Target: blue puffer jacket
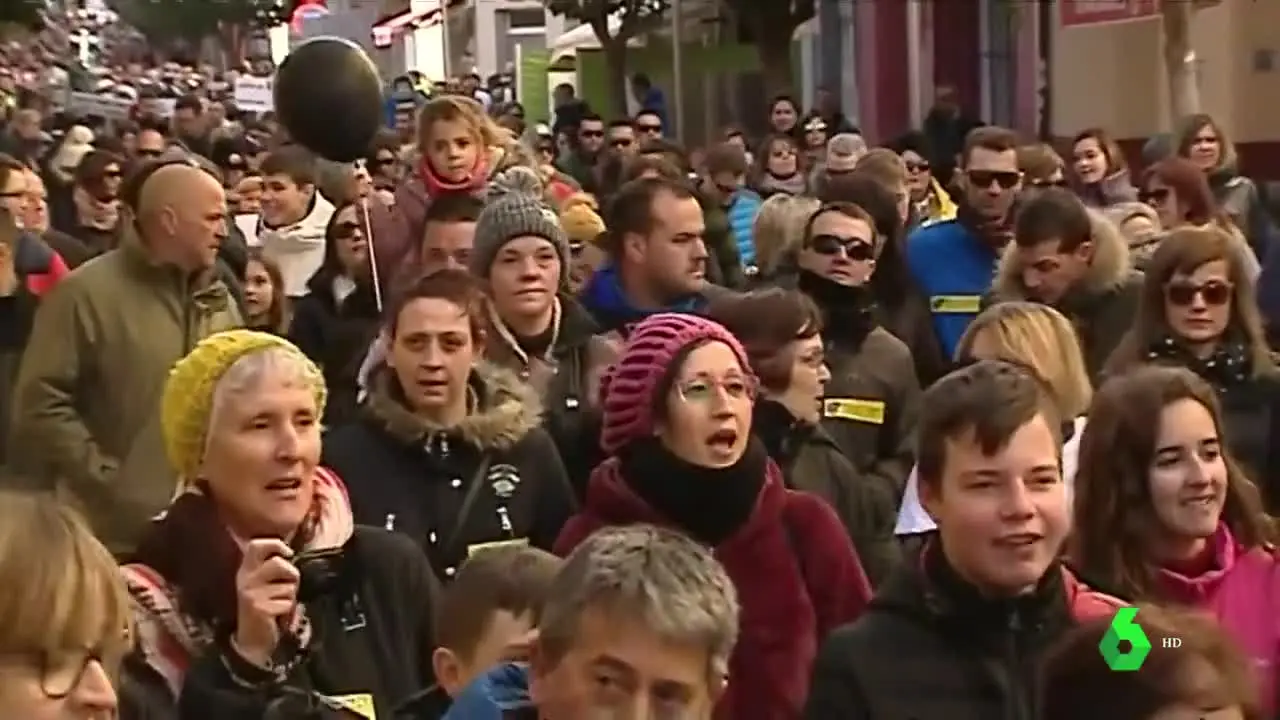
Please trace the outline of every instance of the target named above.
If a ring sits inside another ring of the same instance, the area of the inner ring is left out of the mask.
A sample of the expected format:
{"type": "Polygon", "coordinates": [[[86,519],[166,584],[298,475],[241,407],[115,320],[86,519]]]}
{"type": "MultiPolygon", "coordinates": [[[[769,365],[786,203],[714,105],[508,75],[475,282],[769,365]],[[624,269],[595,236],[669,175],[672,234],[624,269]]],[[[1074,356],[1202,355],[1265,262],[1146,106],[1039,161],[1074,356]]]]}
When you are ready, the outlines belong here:
{"type": "Polygon", "coordinates": [[[745,189],[737,191],[727,210],[728,221],[737,246],[741,263],[744,268],[754,267],[756,263],[756,255],[753,237],[753,230],[755,219],[763,202],[760,196],[752,190],[745,189]]]}

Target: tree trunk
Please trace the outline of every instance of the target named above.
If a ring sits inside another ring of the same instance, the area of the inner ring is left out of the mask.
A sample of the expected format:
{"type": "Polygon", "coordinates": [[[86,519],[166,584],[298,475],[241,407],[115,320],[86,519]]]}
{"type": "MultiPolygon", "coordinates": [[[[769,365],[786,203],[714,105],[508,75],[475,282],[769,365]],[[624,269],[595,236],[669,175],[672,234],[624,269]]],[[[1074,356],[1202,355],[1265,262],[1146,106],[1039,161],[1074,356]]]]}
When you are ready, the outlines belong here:
{"type": "Polygon", "coordinates": [[[1192,0],[1163,0],[1161,10],[1164,39],[1163,51],[1169,94],[1171,120],[1176,125],[1180,119],[1201,111],[1197,57],[1192,46],[1191,35],[1195,12],[1192,0]]]}
{"type": "Polygon", "coordinates": [[[795,78],[793,74],[792,49],[791,43],[793,26],[785,23],[785,27],[763,28],[757,35],[757,50],[766,97],[770,98],[794,92],[795,78]],[[779,32],[784,28],[787,32],[779,32]]]}
{"type": "Polygon", "coordinates": [[[627,77],[627,50],[625,37],[619,36],[600,40],[605,59],[608,79],[610,113],[618,117],[625,117],[629,115],[627,103],[627,94],[629,90],[629,83],[627,77]]]}

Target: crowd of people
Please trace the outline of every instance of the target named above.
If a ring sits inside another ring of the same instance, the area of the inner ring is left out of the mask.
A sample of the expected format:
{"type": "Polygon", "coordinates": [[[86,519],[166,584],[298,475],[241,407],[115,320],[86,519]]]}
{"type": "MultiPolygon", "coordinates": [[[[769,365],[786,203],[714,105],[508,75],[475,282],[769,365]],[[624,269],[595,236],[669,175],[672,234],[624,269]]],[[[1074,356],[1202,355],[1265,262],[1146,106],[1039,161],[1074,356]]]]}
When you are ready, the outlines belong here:
{"type": "Polygon", "coordinates": [[[921,130],[875,145],[826,96],[807,114],[788,96],[772,101],[763,139],[735,127],[702,149],[672,139],[660,90],[637,76],[634,117],[604,118],[562,86],[554,119],[527,118],[519,103],[483,102],[465,82],[391,123],[356,164],[323,161],[275,123],[193,91],[176,100],[173,116],[103,120],[16,102],[0,134],[0,580],[0,715],[41,719],[395,718],[402,720],[697,718],[708,720],[1272,720],[1280,710],[1280,578],[1273,514],[1280,502],[1280,370],[1272,350],[1280,318],[1265,302],[1280,241],[1254,181],[1239,174],[1226,130],[1208,114],[1187,118],[1133,170],[1104,129],[1086,129],[1058,148],[969,118],[945,90],[921,130]]]}

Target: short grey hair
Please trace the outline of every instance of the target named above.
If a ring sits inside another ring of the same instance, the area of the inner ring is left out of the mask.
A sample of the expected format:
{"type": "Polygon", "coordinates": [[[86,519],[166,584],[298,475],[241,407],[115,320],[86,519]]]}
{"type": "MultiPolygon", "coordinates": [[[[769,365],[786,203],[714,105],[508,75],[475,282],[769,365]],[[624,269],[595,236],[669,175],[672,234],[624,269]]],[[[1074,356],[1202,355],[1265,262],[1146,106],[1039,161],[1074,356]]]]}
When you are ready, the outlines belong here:
{"type": "MultiPolygon", "coordinates": [[[[297,383],[312,391],[318,383],[323,383],[323,379],[312,364],[298,351],[283,347],[268,347],[244,355],[231,364],[214,385],[205,441],[206,452],[212,439],[219,419],[232,397],[255,391],[269,373],[282,372],[289,383],[297,383]]],[[[316,407],[317,419],[324,408],[316,407]]]]}
{"type": "Polygon", "coordinates": [[[552,583],[539,625],[539,644],[554,664],[572,648],[584,613],[594,608],[636,619],[666,641],[705,647],[709,655],[709,680],[726,678],[729,658],[737,641],[740,611],[735,588],[725,571],[707,548],[681,533],[648,525],[604,528],[587,538],[568,558],[552,583]]]}

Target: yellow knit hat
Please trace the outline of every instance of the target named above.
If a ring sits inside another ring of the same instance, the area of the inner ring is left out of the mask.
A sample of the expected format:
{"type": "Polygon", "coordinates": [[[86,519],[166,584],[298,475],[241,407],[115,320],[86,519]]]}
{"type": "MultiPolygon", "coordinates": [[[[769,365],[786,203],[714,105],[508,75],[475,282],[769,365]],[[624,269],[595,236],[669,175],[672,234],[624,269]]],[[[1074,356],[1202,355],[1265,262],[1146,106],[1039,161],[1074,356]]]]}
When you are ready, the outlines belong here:
{"type": "Polygon", "coordinates": [[[263,351],[277,349],[296,357],[305,368],[304,373],[314,395],[318,412],[323,410],[328,392],[320,369],[289,341],[268,333],[246,330],[231,330],[212,335],[202,340],[170,370],[163,392],[161,404],[161,429],[169,461],[178,472],[182,486],[194,480],[203,458],[215,389],[220,379],[241,358],[263,351]]]}
{"type": "Polygon", "coordinates": [[[560,223],[571,244],[594,244],[602,233],[606,230],[605,224],[598,212],[594,198],[586,194],[577,194],[567,199],[563,205],[560,215],[560,223]]]}

